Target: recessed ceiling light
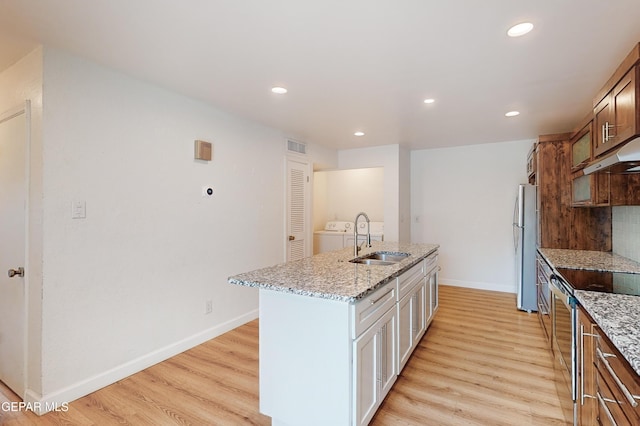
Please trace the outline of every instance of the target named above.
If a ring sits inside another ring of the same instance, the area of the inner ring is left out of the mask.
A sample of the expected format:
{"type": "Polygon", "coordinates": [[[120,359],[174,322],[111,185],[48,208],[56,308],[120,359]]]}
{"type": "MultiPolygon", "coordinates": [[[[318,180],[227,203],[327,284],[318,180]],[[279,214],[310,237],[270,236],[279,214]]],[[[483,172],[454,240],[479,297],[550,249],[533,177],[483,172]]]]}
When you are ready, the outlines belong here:
{"type": "Polygon", "coordinates": [[[427,99],[425,99],[424,102],[426,104],[431,104],[435,102],[435,99],[429,98],[427,99]]]}
{"type": "Polygon", "coordinates": [[[365,133],[361,131],[357,131],[353,134],[356,136],[364,136],[365,133]]]}
{"type": "Polygon", "coordinates": [[[533,24],[528,22],[524,22],[513,26],[507,31],[508,36],[513,37],[518,37],[526,34],[532,30],[533,28],[533,24]]]}
{"type": "Polygon", "coordinates": [[[521,113],[518,111],[510,111],[505,114],[506,117],[513,117],[518,115],[521,113]]]}
{"type": "Polygon", "coordinates": [[[277,94],[285,94],[287,93],[287,89],[283,87],[274,87],[270,90],[274,93],[277,94]]]}

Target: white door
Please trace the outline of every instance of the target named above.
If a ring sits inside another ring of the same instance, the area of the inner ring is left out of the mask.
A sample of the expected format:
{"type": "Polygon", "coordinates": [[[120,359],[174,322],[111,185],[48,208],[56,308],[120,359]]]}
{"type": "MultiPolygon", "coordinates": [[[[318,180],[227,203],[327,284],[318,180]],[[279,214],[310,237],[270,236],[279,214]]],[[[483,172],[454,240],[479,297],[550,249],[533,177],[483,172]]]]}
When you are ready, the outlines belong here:
{"type": "Polygon", "coordinates": [[[286,227],[287,231],[286,252],[286,261],[298,260],[310,255],[309,244],[307,235],[309,228],[308,208],[309,194],[309,164],[291,159],[287,159],[287,210],[286,227]]]}
{"type": "Polygon", "coordinates": [[[27,115],[24,107],[18,110],[0,116],[0,379],[20,397],[24,397],[25,377],[25,284],[24,274],[19,271],[25,264],[25,225],[26,203],[26,158],[27,136],[27,115]]]}

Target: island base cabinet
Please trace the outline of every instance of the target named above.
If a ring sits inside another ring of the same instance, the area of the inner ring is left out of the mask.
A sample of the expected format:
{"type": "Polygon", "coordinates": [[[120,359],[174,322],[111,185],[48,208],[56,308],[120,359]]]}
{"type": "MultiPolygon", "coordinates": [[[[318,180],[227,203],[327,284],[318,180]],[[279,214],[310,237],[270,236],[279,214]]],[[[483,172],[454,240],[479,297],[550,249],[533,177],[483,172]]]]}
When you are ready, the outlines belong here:
{"type": "Polygon", "coordinates": [[[393,307],[375,324],[354,341],[354,388],[355,413],[354,425],[367,425],[397,378],[396,363],[396,338],[397,316],[393,307]]]}
{"type": "Polygon", "coordinates": [[[399,301],[397,306],[398,320],[398,338],[399,352],[398,360],[399,364],[398,371],[399,373],[405,365],[413,351],[426,331],[426,318],[430,312],[430,305],[426,299],[427,290],[426,285],[426,278],[422,278],[420,282],[412,291],[399,301]]]}
{"type": "Polygon", "coordinates": [[[439,284],[439,267],[435,267],[428,275],[427,291],[428,293],[426,297],[427,303],[430,305],[426,307],[427,317],[425,327],[425,331],[433,319],[438,309],[439,303],[439,292],[438,288],[439,284]]]}
{"type": "MultiPolygon", "coordinates": [[[[327,426],[367,425],[396,381],[401,365],[399,360],[402,355],[403,366],[423,335],[437,308],[437,267],[428,270],[420,263],[357,301],[352,302],[301,295],[267,289],[260,289],[259,334],[259,399],[260,412],[271,417],[273,426],[327,426]]],[[[437,255],[428,257],[427,262],[435,266],[437,255]]]]}
{"type": "Polygon", "coordinates": [[[271,417],[273,426],[299,426],[352,425],[352,340],[350,326],[352,315],[349,303],[267,290],[260,290],[259,357],[259,398],[260,412],[271,417]]]}

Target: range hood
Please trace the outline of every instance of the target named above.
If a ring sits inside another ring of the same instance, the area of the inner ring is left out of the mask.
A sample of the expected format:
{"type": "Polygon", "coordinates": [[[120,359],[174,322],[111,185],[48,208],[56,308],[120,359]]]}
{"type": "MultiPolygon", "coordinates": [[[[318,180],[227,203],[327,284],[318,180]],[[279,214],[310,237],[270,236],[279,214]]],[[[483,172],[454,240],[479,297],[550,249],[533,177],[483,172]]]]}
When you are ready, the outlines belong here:
{"type": "Polygon", "coordinates": [[[640,173],[640,137],[636,137],[624,145],[623,147],[611,154],[590,164],[583,169],[585,175],[600,171],[605,171],[609,173],[640,173]]]}

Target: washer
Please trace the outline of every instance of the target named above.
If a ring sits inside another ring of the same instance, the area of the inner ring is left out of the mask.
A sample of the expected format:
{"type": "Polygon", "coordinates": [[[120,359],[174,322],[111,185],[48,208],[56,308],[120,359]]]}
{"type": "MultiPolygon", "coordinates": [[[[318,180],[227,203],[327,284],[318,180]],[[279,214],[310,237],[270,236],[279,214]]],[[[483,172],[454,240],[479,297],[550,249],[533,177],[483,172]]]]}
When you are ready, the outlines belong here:
{"type": "Polygon", "coordinates": [[[352,235],[353,231],[353,222],[337,221],[330,221],[325,224],[324,230],[314,232],[314,254],[341,249],[345,246],[344,239],[346,235],[352,235]]]}

